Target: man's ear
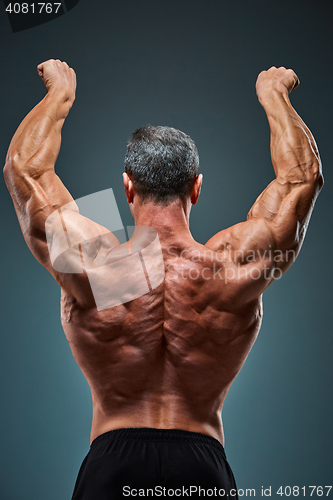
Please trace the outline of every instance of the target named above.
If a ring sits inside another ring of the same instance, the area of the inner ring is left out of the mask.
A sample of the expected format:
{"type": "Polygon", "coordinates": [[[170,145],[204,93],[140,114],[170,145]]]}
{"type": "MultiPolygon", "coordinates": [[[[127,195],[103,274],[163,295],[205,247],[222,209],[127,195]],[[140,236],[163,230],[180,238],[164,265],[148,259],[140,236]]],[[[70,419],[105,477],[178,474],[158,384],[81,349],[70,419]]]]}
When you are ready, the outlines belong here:
{"type": "Polygon", "coordinates": [[[126,173],[124,171],[123,175],[123,179],[126,197],[127,197],[127,201],[130,205],[133,201],[133,194],[134,196],[133,183],[131,177],[126,173]]]}
{"type": "Polygon", "coordinates": [[[197,202],[199,198],[200,193],[203,179],[203,175],[201,174],[195,178],[194,183],[192,190],[191,197],[191,201],[192,205],[195,205],[197,202]]]}

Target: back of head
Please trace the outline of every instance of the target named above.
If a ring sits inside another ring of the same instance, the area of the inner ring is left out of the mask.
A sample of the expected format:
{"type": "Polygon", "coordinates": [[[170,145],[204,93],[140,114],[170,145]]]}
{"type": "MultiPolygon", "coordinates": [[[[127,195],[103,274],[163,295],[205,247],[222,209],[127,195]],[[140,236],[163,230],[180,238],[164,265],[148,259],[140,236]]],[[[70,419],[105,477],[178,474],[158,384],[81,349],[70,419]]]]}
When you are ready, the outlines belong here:
{"type": "Polygon", "coordinates": [[[150,200],[158,203],[167,204],[176,199],[190,195],[194,182],[199,170],[199,156],[195,145],[191,138],[184,133],[173,128],[160,126],[149,126],[138,129],[132,134],[127,144],[127,150],[125,158],[125,172],[132,178],[133,186],[143,201],[150,200]]]}

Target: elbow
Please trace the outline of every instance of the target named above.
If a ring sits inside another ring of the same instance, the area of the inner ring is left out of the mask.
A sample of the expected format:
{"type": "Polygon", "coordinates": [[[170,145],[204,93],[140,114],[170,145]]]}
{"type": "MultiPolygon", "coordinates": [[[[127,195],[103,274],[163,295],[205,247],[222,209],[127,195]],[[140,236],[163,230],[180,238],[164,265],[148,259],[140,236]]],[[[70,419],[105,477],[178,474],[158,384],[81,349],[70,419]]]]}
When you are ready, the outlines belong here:
{"type": "Polygon", "coordinates": [[[3,166],[3,171],[5,177],[13,168],[13,167],[16,163],[16,157],[18,156],[12,153],[11,148],[7,153],[7,154],[4,167],[3,166]]]}
{"type": "Polygon", "coordinates": [[[3,173],[6,184],[11,175],[11,173],[13,169],[13,162],[12,158],[8,155],[7,155],[4,167],[3,168],[3,173]]]}
{"type": "Polygon", "coordinates": [[[20,174],[22,167],[21,163],[19,156],[11,153],[7,155],[6,160],[3,169],[3,173],[4,179],[8,188],[9,184],[13,181],[13,178],[15,178],[17,173],[20,174]]]}
{"type": "Polygon", "coordinates": [[[311,167],[308,172],[308,182],[310,182],[315,188],[318,192],[321,190],[324,184],[324,178],[322,172],[322,167],[320,159],[313,162],[312,161],[311,167]]]}
{"type": "Polygon", "coordinates": [[[3,172],[4,180],[8,190],[11,191],[11,187],[13,183],[13,173],[11,165],[7,162],[6,162],[3,168],[3,172]]]}
{"type": "Polygon", "coordinates": [[[316,182],[318,190],[319,191],[323,188],[324,184],[324,178],[322,172],[320,172],[317,176],[316,182]]]}
{"type": "Polygon", "coordinates": [[[5,180],[12,176],[14,172],[18,172],[22,171],[23,163],[22,159],[20,157],[19,153],[16,152],[11,150],[11,151],[7,153],[5,164],[3,168],[3,173],[5,180]]]}
{"type": "Polygon", "coordinates": [[[6,183],[6,185],[9,178],[11,169],[10,165],[8,161],[7,160],[3,168],[3,175],[6,183]]]}
{"type": "Polygon", "coordinates": [[[316,165],[313,172],[313,182],[319,194],[324,184],[324,178],[323,176],[321,162],[319,161],[316,165]]]}

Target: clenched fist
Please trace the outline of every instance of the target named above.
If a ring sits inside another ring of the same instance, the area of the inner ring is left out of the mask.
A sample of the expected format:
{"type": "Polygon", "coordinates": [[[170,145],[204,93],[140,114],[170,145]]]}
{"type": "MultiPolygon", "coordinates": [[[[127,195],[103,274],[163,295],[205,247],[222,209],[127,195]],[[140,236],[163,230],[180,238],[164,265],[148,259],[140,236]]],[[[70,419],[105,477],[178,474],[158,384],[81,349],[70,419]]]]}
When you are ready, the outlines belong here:
{"type": "Polygon", "coordinates": [[[41,77],[49,93],[50,92],[56,92],[66,96],[66,99],[73,100],[75,99],[76,81],[76,75],[73,69],[69,67],[67,63],[59,60],[51,59],[42,63],[37,66],[39,76],[41,77]]]}
{"type": "Polygon", "coordinates": [[[299,85],[299,80],[295,72],[291,69],[287,69],[283,67],[277,68],[273,66],[268,71],[262,71],[259,75],[257,79],[256,86],[256,91],[260,102],[266,100],[275,91],[287,95],[299,85]]]}

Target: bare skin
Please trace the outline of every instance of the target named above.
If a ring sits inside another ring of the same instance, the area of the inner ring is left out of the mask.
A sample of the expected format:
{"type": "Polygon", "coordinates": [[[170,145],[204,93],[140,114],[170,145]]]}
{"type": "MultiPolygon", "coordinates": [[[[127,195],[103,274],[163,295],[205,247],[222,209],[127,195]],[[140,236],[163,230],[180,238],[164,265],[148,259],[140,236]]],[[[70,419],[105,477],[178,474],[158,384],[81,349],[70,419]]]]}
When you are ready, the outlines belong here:
{"type": "MultiPolygon", "coordinates": [[[[125,193],[136,225],[154,228],[158,233],[164,257],[165,279],[161,284],[140,298],[101,311],[97,310],[86,272],[66,274],[52,268],[45,235],[45,221],[50,214],[73,199],[56,174],[54,168],[60,147],[62,126],[75,98],[76,79],[74,71],[61,61],[49,60],[37,67],[48,91],[47,96],[23,119],[10,144],[4,169],[4,174],[26,242],[36,258],[54,277],[61,287],[62,324],[74,356],[91,388],[93,405],[92,440],[106,431],[121,428],[145,427],[169,429],[180,429],[208,434],[224,444],[221,412],[226,395],[234,379],[241,369],[258,334],[262,318],[262,294],[266,287],[290,267],[300,250],[315,201],[323,184],[319,154],[311,133],[291,105],[288,95],[300,82],[293,71],[274,67],[259,74],[256,86],[258,98],[267,115],[271,131],[271,154],[276,178],[259,197],[251,209],[246,221],[218,233],[203,246],[194,240],[189,229],[190,207],[198,201],[203,176],[195,178],[191,197],[178,199],[166,206],[141,200],[129,176],[124,174],[125,193]]],[[[89,254],[92,264],[112,256],[119,244],[111,233],[109,238],[104,238],[89,254]]],[[[67,212],[65,224],[88,238],[96,224],[74,212],[67,212]]]]}

